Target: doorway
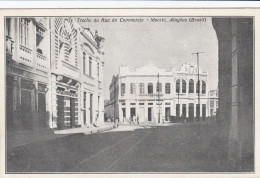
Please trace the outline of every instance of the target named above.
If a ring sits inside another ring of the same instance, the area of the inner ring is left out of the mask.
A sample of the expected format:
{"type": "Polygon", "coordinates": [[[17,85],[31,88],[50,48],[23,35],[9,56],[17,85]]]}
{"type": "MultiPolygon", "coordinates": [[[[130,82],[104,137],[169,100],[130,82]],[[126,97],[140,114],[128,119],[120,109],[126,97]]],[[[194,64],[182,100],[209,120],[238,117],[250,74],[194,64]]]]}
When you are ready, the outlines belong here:
{"type": "Polygon", "coordinates": [[[21,92],[21,114],[22,124],[24,129],[31,129],[33,128],[33,124],[32,109],[32,101],[31,103],[32,92],[33,91],[29,90],[22,89],[21,92]]]}
{"type": "Polygon", "coordinates": [[[46,113],[46,100],[45,93],[43,93],[39,92],[38,95],[38,107],[39,123],[39,127],[42,128],[46,128],[47,124],[46,113]]]}
{"type": "Polygon", "coordinates": [[[193,103],[189,103],[189,117],[190,119],[194,119],[194,104],[193,103]]]}
{"type": "Polygon", "coordinates": [[[196,104],[196,118],[198,118],[199,120],[200,116],[200,104],[196,104]]]}
{"type": "Polygon", "coordinates": [[[90,111],[90,124],[93,124],[93,94],[90,94],[90,109],[89,107],[90,111]]]}
{"type": "Polygon", "coordinates": [[[72,129],[75,125],[75,98],[70,98],[70,126],[72,129]]]}
{"type": "Polygon", "coordinates": [[[130,115],[132,120],[134,115],[135,117],[136,115],[136,109],[134,108],[130,108],[130,115]]]}
{"type": "Polygon", "coordinates": [[[152,121],[152,108],[150,106],[148,109],[148,121],[152,121]]]}
{"type": "Polygon", "coordinates": [[[84,109],[83,114],[83,122],[85,126],[86,124],[86,92],[84,92],[83,106],[84,109]]]}
{"type": "Polygon", "coordinates": [[[125,108],[122,108],[123,117],[125,120],[126,116],[126,112],[125,108]]]}
{"type": "Polygon", "coordinates": [[[64,96],[57,95],[58,102],[57,115],[58,116],[57,125],[58,129],[60,130],[64,128],[64,96]]]}
{"type": "Polygon", "coordinates": [[[205,119],[206,117],[206,104],[202,104],[202,118],[205,119]]]}
{"type": "Polygon", "coordinates": [[[6,117],[7,127],[7,131],[11,131],[9,130],[13,129],[13,103],[14,105],[13,100],[13,77],[9,76],[7,76],[6,81],[6,86],[7,84],[6,91],[6,117]]]}
{"type": "Polygon", "coordinates": [[[180,117],[180,104],[176,104],[176,117],[180,117]]]}
{"type": "Polygon", "coordinates": [[[168,121],[170,117],[170,107],[166,107],[165,110],[165,120],[168,121]]]}
{"type": "Polygon", "coordinates": [[[186,118],[186,104],[182,104],[182,117],[185,118],[186,118]]]}

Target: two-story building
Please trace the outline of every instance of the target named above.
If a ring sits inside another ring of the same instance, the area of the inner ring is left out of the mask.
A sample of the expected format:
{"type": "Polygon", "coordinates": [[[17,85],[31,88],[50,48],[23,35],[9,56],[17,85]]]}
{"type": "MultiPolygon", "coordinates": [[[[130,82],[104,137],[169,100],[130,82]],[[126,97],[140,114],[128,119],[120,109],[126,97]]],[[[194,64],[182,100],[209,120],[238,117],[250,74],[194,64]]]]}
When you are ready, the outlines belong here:
{"type": "Polygon", "coordinates": [[[178,72],[173,68],[158,68],[152,65],[135,68],[131,68],[127,66],[121,66],[117,77],[114,77],[110,86],[110,93],[119,95],[111,97],[111,102],[116,106],[106,105],[110,106],[110,110],[115,109],[114,113],[118,112],[118,118],[121,120],[126,119],[130,119],[134,116],[138,116],[140,122],[151,122],[160,123],[164,120],[168,121],[171,116],[187,118],[204,117],[208,116],[208,97],[207,93],[208,89],[207,81],[208,81],[207,73],[200,70],[199,76],[201,85],[198,82],[198,70],[195,65],[187,64],[183,64],[178,72]],[[118,92],[111,92],[113,88],[118,88],[118,92]]]}
{"type": "Polygon", "coordinates": [[[103,83],[103,75],[104,61],[100,58],[104,54],[101,50],[105,38],[99,37],[97,30],[94,35],[90,30],[82,27],[74,18],[60,17],[11,17],[6,19],[5,31],[6,37],[6,99],[7,105],[6,109],[8,130],[30,130],[42,128],[56,128],[61,129],[92,125],[96,120],[99,122],[104,122],[103,83]]]}
{"type": "Polygon", "coordinates": [[[48,120],[46,115],[48,103],[46,98],[48,97],[47,95],[49,79],[50,59],[50,49],[49,22],[48,18],[29,18],[24,17],[18,18],[7,17],[5,22],[6,48],[6,105],[7,129],[8,131],[17,130],[36,130],[43,127],[44,129],[48,124],[48,120]]]}

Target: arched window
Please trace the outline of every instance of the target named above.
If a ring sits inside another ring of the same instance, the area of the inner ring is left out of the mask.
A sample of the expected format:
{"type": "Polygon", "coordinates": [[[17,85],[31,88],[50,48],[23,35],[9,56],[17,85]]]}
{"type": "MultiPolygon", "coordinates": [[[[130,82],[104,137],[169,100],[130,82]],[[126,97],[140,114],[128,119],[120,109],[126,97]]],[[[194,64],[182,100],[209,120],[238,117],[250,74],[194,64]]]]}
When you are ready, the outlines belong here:
{"type": "Polygon", "coordinates": [[[148,83],[148,94],[153,94],[153,84],[152,83],[148,83]]]}
{"type": "Polygon", "coordinates": [[[196,93],[200,93],[200,81],[197,81],[196,84],[196,93]]]}
{"type": "Polygon", "coordinates": [[[194,93],[194,82],[191,78],[189,81],[189,93],[194,93]]]}
{"type": "Polygon", "coordinates": [[[162,84],[157,82],[157,92],[162,93],[162,84]]]}
{"type": "Polygon", "coordinates": [[[204,81],[202,81],[202,93],[205,94],[206,92],[206,82],[204,81]]]}
{"type": "Polygon", "coordinates": [[[165,86],[165,92],[166,94],[170,94],[171,86],[170,88],[170,83],[166,83],[165,86]]]}
{"type": "Polygon", "coordinates": [[[144,83],[139,83],[139,92],[140,94],[144,94],[144,83]]]}
{"type": "Polygon", "coordinates": [[[131,94],[135,94],[136,92],[135,83],[131,83],[130,86],[130,92],[131,94]]]}
{"type": "Polygon", "coordinates": [[[184,80],[182,80],[182,93],[186,93],[186,81],[184,80]]]}
{"type": "Polygon", "coordinates": [[[121,96],[124,96],[125,92],[125,83],[121,83],[121,96]]]}
{"type": "Polygon", "coordinates": [[[179,78],[176,82],[176,93],[180,93],[180,80],[179,78]]]}

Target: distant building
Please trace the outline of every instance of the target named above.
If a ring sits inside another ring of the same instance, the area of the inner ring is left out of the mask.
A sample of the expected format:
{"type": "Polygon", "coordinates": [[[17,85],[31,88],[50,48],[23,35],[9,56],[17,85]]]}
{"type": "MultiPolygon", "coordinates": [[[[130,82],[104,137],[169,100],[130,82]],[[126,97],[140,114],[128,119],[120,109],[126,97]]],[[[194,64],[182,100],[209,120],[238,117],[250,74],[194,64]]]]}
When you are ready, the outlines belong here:
{"type": "Polygon", "coordinates": [[[8,131],[20,129],[25,130],[37,130],[37,128],[56,128],[61,129],[77,127],[93,124],[98,117],[98,122],[104,122],[103,75],[104,61],[100,58],[104,54],[101,49],[104,38],[100,37],[97,32],[93,35],[90,30],[80,26],[74,18],[58,17],[43,17],[35,18],[17,17],[15,18],[6,18],[6,63],[7,67],[6,82],[7,91],[6,95],[7,107],[7,115],[8,131]]]}
{"type": "Polygon", "coordinates": [[[216,116],[218,107],[218,90],[210,90],[209,93],[209,104],[210,110],[209,108],[210,112],[210,116],[216,116]]]}
{"type": "Polygon", "coordinates": [[[110,104],[106,105],[105,111],[110,110],[111,117],[119,118],[121,120],[126,119],[130,119],[134,116],[139,116],[140,122],[151,122],[160,123],[164,120],[168,121],[171,116],[181,117],[184,118],[205,117],[209,116],[208,106],[208,73],[200,71],[200,86],[198,83],[198,70],[196,66],[191,64],[183,64],[179,70],[175,70],[172,68],[158,68],[153,65],[136,68],[132,68],[125,66],[121,66],[118,75],[113,77],[110,87],[110,104]],[[200,106],[198,103],[198,93],[200,93],[200,106]]]}

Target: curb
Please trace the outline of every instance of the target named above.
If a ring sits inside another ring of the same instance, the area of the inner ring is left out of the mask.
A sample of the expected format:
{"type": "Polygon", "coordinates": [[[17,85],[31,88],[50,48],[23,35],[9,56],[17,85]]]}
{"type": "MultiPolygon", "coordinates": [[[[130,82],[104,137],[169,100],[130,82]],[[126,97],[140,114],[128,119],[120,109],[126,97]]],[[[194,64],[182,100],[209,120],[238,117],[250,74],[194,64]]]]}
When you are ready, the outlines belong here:
{"type": "Polygon", "coordinates": [[[101,128],[95,130],[84,132],[82,133],[86,135],[97,133],[100,133],[105,131],[114,129],[114,127],[112,126],[107,126],[109,127],[101,128]]]}

